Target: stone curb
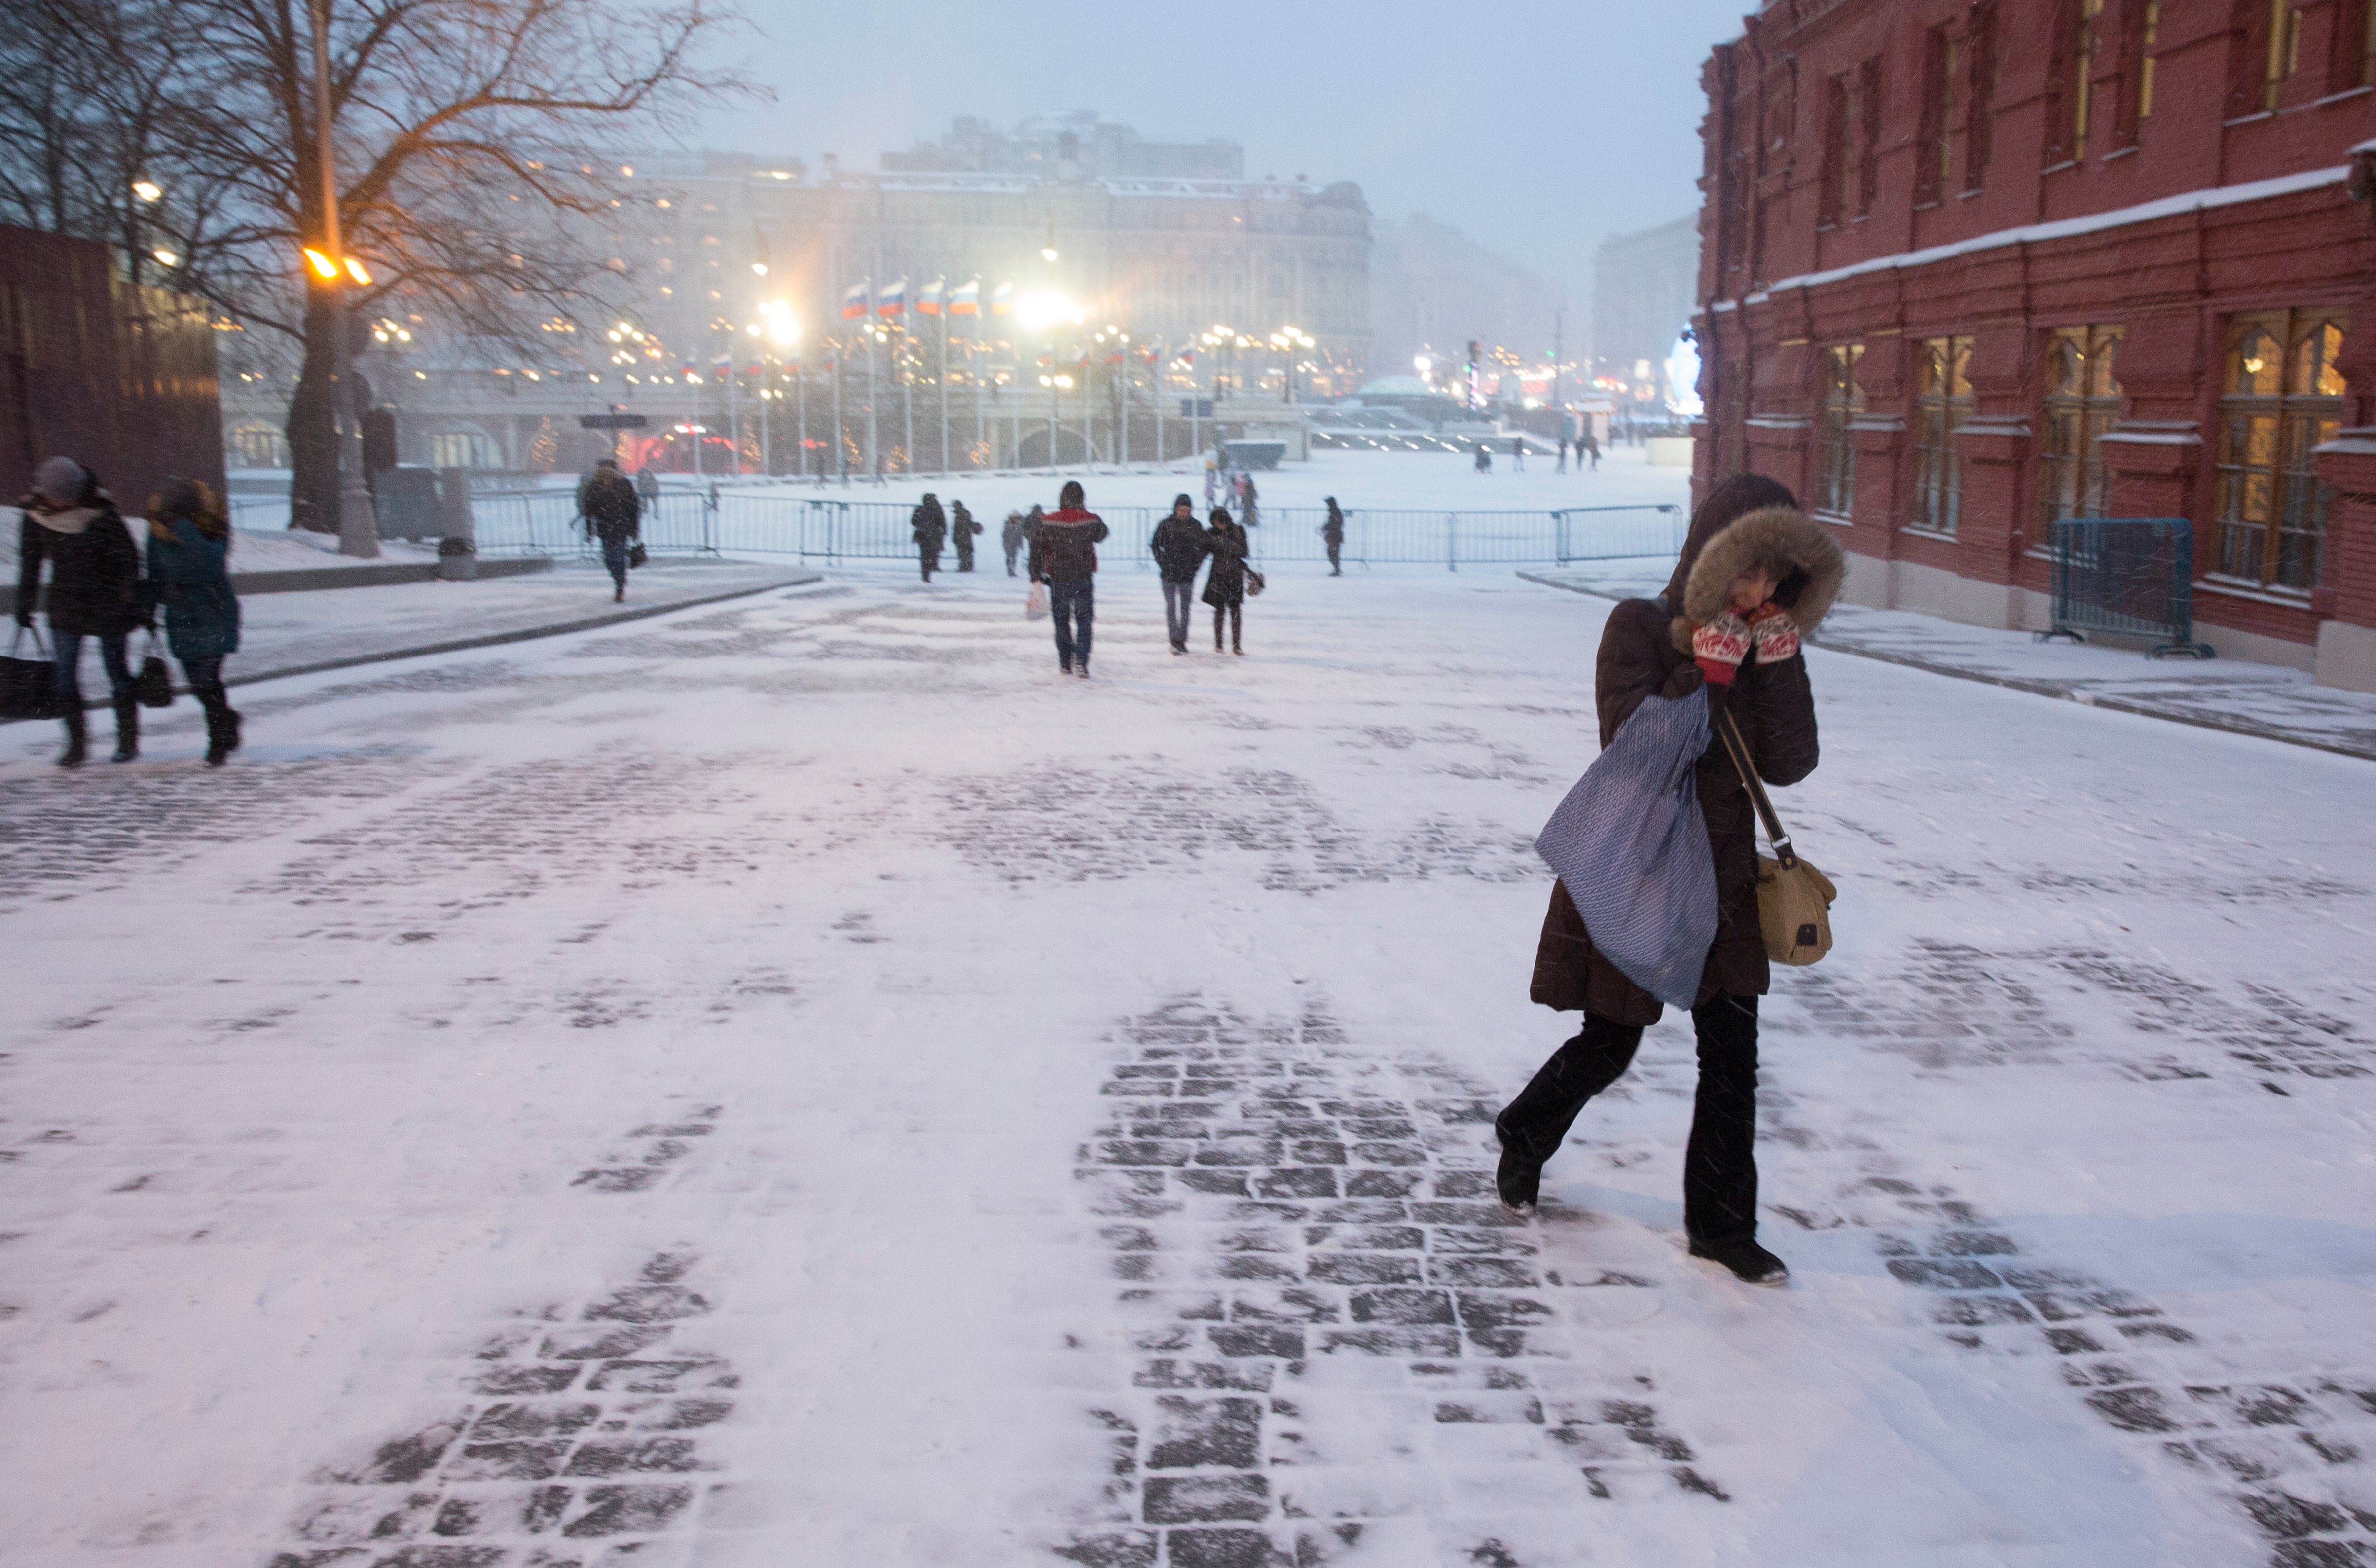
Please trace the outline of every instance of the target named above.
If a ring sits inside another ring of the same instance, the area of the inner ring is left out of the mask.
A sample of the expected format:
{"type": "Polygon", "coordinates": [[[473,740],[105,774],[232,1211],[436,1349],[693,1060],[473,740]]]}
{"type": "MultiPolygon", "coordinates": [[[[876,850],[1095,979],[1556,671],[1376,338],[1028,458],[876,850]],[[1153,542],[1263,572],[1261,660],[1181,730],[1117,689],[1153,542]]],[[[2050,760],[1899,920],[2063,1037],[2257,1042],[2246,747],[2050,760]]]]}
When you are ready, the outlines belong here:
{"type": "MultiPolygon", "coordinates": [[[[2119,712],[2278,742],[2361,760],[2376,761],[2376,747],[2323,741],[2230,719],[2186,713],[2029,678],[1993,675],[1907,655],[1874,651],[1809,638],[1809,645],[1831,651],[1919,670],[1923,671],[2119,712]]],[[[1617,597],[1521,570],[1516,576],[1545,587],[1615,601],[1617,597]]]]}
{"type": "MultiPolygon", "coordinates": [[[[224,682],[228,688],[350,668],[543,638],[596,629],[793,587],[806,586],[825,579],[822,572],[808,572],[774,581],[660,605],[637,606],[553,624],[368,654],[244,675],[224,682]]],[[[110,706],[107,699],[86,699],[86,710],[100,711],[110,706]]],[[[189,695],[188,687],[178,683],[172,688],[177,697],[189,695]]],[[[0,719],[0,724],[47,720],[0,719]]]]}
{"type": "MultiPolygon", "coordinates": [[[[231,574],[234,595],[243,598],[262,594],[351,588],[436,580],[440,564],[434,561],[390,563],[375,565],[311,568],[231,574]]],[[[480,558],[476,574],[479,578],[503,577],[553,569],[555,559],[548,557],[480,558]]],[[[17,589],[13,586],[0,586],[0,614],[14,614],[17,589]]]]}

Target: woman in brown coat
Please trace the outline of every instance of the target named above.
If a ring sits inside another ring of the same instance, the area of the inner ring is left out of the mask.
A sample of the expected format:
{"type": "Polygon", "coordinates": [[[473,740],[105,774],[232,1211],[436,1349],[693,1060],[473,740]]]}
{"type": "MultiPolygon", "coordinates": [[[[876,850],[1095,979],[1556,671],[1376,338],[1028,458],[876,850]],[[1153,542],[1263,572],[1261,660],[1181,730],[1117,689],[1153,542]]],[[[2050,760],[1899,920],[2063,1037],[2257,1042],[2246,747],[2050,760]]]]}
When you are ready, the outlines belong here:
{"type": "MultiPolygon", "coordinates": [[[[1621,603],[1606,623],[1597,662],[1596,704],[1604,747],[1645,697],[1681,698],[1705,685],[1711,704],[1731,714],[1763,779],[1777,786],[1799,782],[1816,766],[1817,726],[1800,637],[1818,624],[1839,589],[1846,557],[1827,530],[1800,513],[1788,489],[1759,475],[1739,475],[1716,486],[1695,513],[1673,576],[1661,598],[1621,603]]],[[[1696,767],[1696,790],[1712,851],[1720,915],[1693,1012],[1701,1070],[1685,1165],[1685,1224],[1692,1255],[1718,1262],[1750,1283],[1782,1284],[1788,1267],[1756,1242],[1754,1149],[1757,997],[1768,990],[1770,975],[1757,913],[1754,807],[1720,742],[1712,741],[1696,767]]],[[[1531,993],[1544,1006],[1585,1012],[1584,1029],[1561,1048],[1495,1121],[1503,1150],[1497,1182],[1504,1204],[1521,1210],[1536,1203],[1543,1163],[1560,1147],[1583,1105],[1629,1067],[1644,1028],[1659,1020],[1663,1006],[1596,951],[1566,888],[1555,883],[1538,946],[1531,993]]]]}

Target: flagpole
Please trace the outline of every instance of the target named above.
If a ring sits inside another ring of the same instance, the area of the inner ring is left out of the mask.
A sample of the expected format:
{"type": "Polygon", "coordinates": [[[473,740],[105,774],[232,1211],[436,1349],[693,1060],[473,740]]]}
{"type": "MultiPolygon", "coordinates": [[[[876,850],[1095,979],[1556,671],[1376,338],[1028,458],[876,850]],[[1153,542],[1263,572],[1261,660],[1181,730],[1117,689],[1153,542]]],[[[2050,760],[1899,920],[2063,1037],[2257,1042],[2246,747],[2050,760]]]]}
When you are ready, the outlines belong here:
{"type": "Polygon", "coordinates": [[[867,467],[871,478],[878,484],[882,482],[881,461],[879,446],[877,352],[878,344],[873,322],[871,318],[866,324],[867,359],[869,376],[867,416],[867,467]]]}
{"type": "MultiPolygon", "coordinates": [[[[846,369],[846,338],[837,346],[832,364],[832,387],[834,438],[838,468],[842,486],[846,488],[849,482],[847,457],[847,432],[844,421],[842,393],[846,369]]],[[[820,484],[824,481],[820,472],[820,484]]]]}
{"type": "Polygon", "coordinates": [[[1162,369],[1165,362],[1163,356],[1166,345],[1159,341],[1156,346],[1154,378],[1155,448],[1157,468],[1161,470],[1164,461],[1163,399],[1162,369]]]}
{"type": "Polygon", "coordinates": [[[949,340],[949,319],[944,293],[941,315],[942,339],[939,366],[940,436],[940,466],[944,475],[949,472],[949,439],[947,385],[947,358],[949,340]]]}

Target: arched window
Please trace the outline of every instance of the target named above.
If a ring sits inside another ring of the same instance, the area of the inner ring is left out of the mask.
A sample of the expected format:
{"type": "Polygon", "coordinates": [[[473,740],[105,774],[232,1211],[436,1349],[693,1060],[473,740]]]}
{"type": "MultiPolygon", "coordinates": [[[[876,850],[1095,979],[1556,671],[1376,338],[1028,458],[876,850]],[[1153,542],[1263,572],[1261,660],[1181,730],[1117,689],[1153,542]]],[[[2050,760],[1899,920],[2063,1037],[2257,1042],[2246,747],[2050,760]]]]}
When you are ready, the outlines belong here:
{"type": "Polygon", "coordinates": [[[2343,422],[2347,386],[2334,362],[2340,350],[2346,319],[2336,312],[2296,311],[2242,316],[2232,322],[2220,410],[2219,481],[2215,517],[2219,531],[2216,573],[2260,586],[2306,592],[2319,581],[2327,499],[2315,469],[2315,447],[2334,436],[2343,422]]]}
{"type": "Polygon", "coordinates": [[[2121,394],[2113,362],[2121,329],[2111,325],[2058,328],[2049,339],[2039,435],[2039,525],[2036,539],[2041,544],[2050,538],[2051,524],[2065,518],[2105,516],[2106,481],[2099,443],[2120,416],[2121,394]]]}

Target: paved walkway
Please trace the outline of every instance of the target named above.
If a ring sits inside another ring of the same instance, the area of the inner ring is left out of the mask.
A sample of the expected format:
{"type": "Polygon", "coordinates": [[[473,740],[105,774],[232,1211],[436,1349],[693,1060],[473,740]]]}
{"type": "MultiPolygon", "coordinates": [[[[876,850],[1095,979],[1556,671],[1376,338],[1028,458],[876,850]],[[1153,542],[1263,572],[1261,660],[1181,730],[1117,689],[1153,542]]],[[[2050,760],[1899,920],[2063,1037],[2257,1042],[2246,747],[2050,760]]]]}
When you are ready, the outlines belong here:
{"type": "Polygon", "coordinates": [[[0,1534],[9,1568],[774,1568],[810,1562],[900,1568],[2324,1568],[2376,1550],[2375,1173],[2359,1150],[2376,1090],[2376,989],[2357,956],[2376,919],[2376,842],[2362,761],[2142,719],[1816,649],[1824,764],[1778,804],[1839,888],[1838,948],[1760,1003],[1761,1234],[1793,1267],[1788,1289],[1755,1290],[1684,1254],[1679,1175],[1695,1075],[1688,1023],[1669,1016],[1546,1170],[1544,1209],[1521,1222],[1491,1201],[1490,1113],[1574,1027],[1526,1000],[1548,881],[1532,837],[1595,749],[1589,686],[1605,601],[1482,574],[1276,572],[1246,619],[1246,657],[1169,653],[1152,583],[1107,585],[1091,681],[1065,679],[1004,575],[920,584],[887,567],[582,634],[279,682],[247,695],[248,747],[208,771],[186,703],[139,763],[59,771],[30,726],[0,738],[0,949],[10,956],[0,1107],[0,1534]]]}
{"type": "MultiPolygon", "coordinates": [[[[1817,641],[1822,647],[2040,695],[2376,760],[2376,695],[2320,687],[2305,671],[2241,659],[2148,659],[2137,651],[2037,641],[2031,634],[1971,627],[1927,615],[1841,604],[1825,620],[1817,641]]],[[[1525,580],[1600,597],[1620,598],[1660,591],[1667,575],[1632,562],[1519,572],[1525,580]]]]}

